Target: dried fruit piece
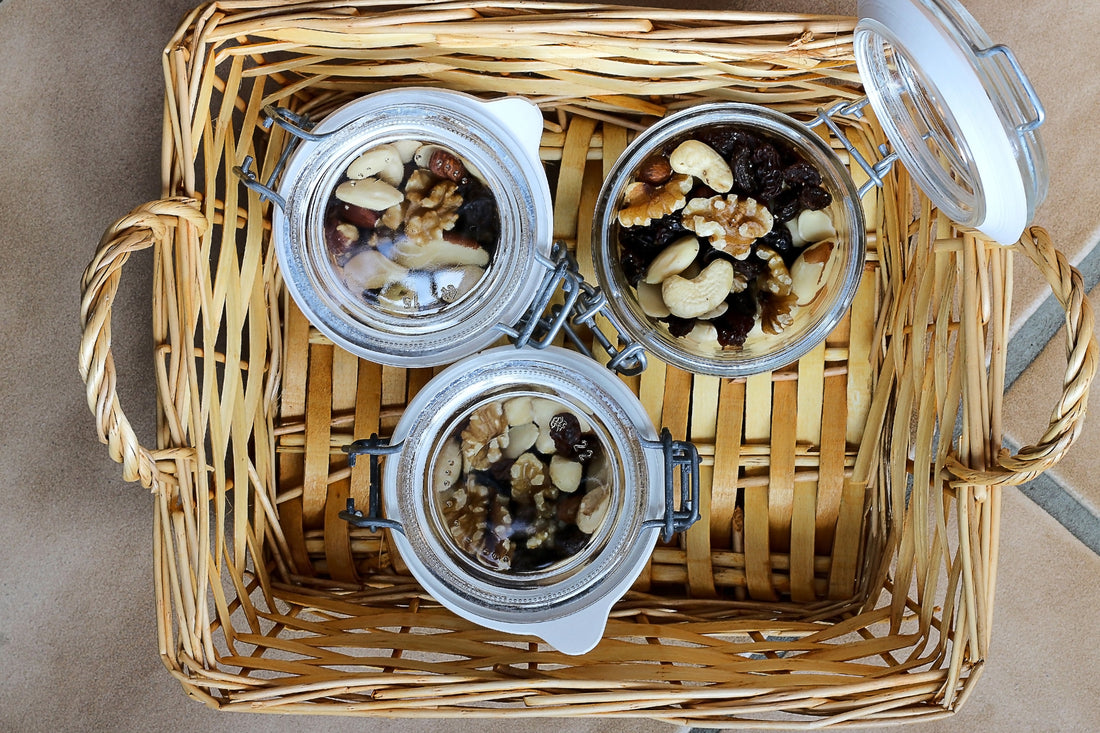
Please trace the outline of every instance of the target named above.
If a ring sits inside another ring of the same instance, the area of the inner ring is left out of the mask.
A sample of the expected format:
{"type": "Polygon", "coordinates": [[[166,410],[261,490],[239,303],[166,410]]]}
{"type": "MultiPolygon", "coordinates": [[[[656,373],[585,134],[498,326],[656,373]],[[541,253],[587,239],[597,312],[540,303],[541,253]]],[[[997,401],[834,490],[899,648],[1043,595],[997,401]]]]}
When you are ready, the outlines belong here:
{"type": "Polygon", "coordinates": [[[676,173],[662,186],[652,186],[640,181],[628,185],[623,194],[624,204],[618,215],[618,221],[623,226],[628,227],[649,225],[653,219],[658,219],[683,208],[687,201],[686,195],[691,189],[693,184],[690,176],[676,173]]]}
{"type": "Polygon", "coordinates": [[[733,174],[729,165],[716,150],[700,140],[687,140],[679,145],[670,156],[669,161],[673,171],[699,178],[710,188],[717,193],[726,193],[733,187],[733,174]]]}
{"type": "Polygon", "coordinates": [[[686,319],[693,319],[713,309],[729,294],[734,281],[734,267],[725,259],[718,259],[707,265],[698,276],[689,280],[676,274],[662,283],[662,296],[672,315],[686,319]]]}
{"type": "Polygon", "coordinates": [[[427,168],[434,173],[442,178],[448,179],[456,184],[467,181],[468,175],[465,165],[452,153],[441,148],[434,151],[430,157],[427,168]]]}
{"type": "Polygon", "coordinates": [[[713,247],[741,260],[747,256],[754,241],[772,231],[773,219],[769,211],[752,198],[744,199],[733,195],[726,197],[717,196],[709,199],[692,199],[684,208],[682,212],[684,226],[699,235],[707,237],[713,247]]]}
{"type": "Polygon", "coordinates": [[[581,435],[581,430],[579,420],[576,415],[569,412],[559,412],[552,417],[549,422],[549,431],[550,437],[554,444],[557,453],[571,455],[573,451],[572,446],[577,442],[581,435]]]}

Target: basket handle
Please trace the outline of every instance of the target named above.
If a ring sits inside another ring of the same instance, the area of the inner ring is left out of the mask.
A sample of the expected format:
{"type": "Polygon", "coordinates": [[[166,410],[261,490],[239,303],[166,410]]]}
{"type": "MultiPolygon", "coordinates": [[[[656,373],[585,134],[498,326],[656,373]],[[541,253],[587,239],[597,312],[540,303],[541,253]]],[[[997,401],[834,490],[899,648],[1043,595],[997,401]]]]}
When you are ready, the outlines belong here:
{"type": "Polygon", "coordinates": [[[132,253],[169,239],[172,229],[186,222],[203,232],[208,226],[197,200],[189,198],[168,198],[144,204],[116,222],[105,233],[81,280],[81,322],[83,331],[79,353],[79,369],[86,386],[88,405],[96,420],[100,440],[108,445],[111,458],[123,465],[123,478],[128,481],[140,480],[143,486],[155,490],[159,482],[158,459],[174,457],[179,450],[150,451],[140,445],[119,403],[116,388],[116,373],[111,346],[111,311],[119,283],[122,267],[132,253]]]}
{"type": "Polygon", "coordinates": [[[1055,406],[1048,428],[1037,443],[1023,447],[1013,456],[1006,448],[1000,451],[995,466],[987,470],[977,470],[966,466],[953,456],[948,459],[946,468],[956,479],[954,484],[996,485],[1018,485],[1031,480],[1057,463],[1080,435],[1085,414],[1090,386],[1097,370],[1098,350],[1094,329],[1094,315],[1080,274],[1052,244],[1048,233],[1040,227],[1030,227],[1023,235],[1017,246],[1035,264],[1051,286],[1054,295],[1066,311],[1066,341],[1067,367],[1063,380],[1063,394],[1055,406]]]}

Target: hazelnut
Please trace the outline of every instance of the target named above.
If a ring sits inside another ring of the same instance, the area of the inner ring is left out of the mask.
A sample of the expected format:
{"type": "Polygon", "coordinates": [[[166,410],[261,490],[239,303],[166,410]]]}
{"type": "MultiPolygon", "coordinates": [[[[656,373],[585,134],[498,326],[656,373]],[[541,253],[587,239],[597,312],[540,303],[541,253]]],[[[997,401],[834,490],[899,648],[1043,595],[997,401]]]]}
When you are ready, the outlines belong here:
{"type": "Polygon", "coordinates": [[[660,155],[652,155],[642,162],[638,172],[638,179],[650,185],[659,185],[668,181],[674,172],[668,159],[660,155]]]}

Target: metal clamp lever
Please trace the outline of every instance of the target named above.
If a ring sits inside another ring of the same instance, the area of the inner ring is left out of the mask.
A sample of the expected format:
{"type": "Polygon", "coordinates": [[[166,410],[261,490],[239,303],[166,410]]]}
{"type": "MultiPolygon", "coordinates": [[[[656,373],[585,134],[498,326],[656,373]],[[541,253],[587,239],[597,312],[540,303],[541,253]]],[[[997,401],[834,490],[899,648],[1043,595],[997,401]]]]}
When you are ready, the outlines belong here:
{"type": "Polygon", "coordinates": [[[667,543],[677,533],[686,531],[700,519],[699,453],[691,442],[673,440],[670,431],[663,427],[659,441],[643,440],[644,445],[662,450],[664,457],[665,504],[665,514],[663,518],[644,521],[643,526],[659,526],[663,528],[661,538],[667,543]],[[674,480],[676,467],[680,470],[681,505],[679,509],[675,508],[674,480]]]}
{"type": "Polygon", "coordinates": [[[823,124],[838,139],[850,156],[864,171],[870,179],[859,188],[858,195],[860,199],[874,187],[880,187],[884,185],[883,177],[892,167],[898,159],[897,153],[892,151],[884,144],[879,147],[878,151],[883,157],[872,165],[851,143],[834,119],[838,116],[847,116],[857,120],[863,117],[863,108],[869,103],[869,99],[865,97],[853,102],[838,102],[826,110],[818,109],[814,119],[806,124],[809,129],[823,124]]]}
{"type": "Polygon", "coordinates": [[[351,497],[347,501],[347,508],[337,516],[357,527],[367,528],[373,531],[384,528],[394,530],[404,534],[404,529],[400,522],[383,518],[381,514],[381,469],[379,461],[380,457],[396,454],[402,450],[403,442],[392,445],[372,434],[370,438],[358,440],[341,448],[348,454],[349,467],[354,467],[357,457],[361,455],[370,455],[369,492],[369,501],[368,512],[365,516],[362,511],[355,508],[355,501],[351,497]]]}
{"type": "Polygon", "coordinates": [[[515,327],[500,324],[496,327],[510,338],[518,349],[527,346],[540,350],[550,345],[559,333],[564,333],[578,350],[592,359],[592,352],[572,327],[579,324],[589,328],[597,342],[611,358],[607,368],[628,376],[640,373],[646,366],[646,357],[641,345],[622,335],[623,331],[607,307],[607,300],[600,289],[589,284],[583,279],[576,261],[563,242],[554,242],[549,260],[537,254],[537,259],[548,271],[528,311],[515,327]],[[597,313],[606,317],[618,333],[622,348],[618,347],[596,326],[594,319],[597,313]],[[549,308],[550,317],[545,317],[550,301],[559,288],[564,297],[564,303],[549,308]]]}
{"type": "Polygon", "coordinates": [[[286,208],[285,199],[275,191],[275,183],[285,166],[298,142],[304,140],[315,142],[322,140],[336,131],[319,134],[310,132],[315,124],[308,116],[296,113],[286,108],[268,105],[263,108],[264,118],[262,125],[265,130],[269,130],[275,124],[287,131],[297,139],[285,145],[271,173],[265,182],[261,182],[256,172],[251,169],[255,159],[251,156],[246,156],[240,166],[234,166],[233,171],[247,188],[260,194],[261,202],[271,200],[282,209],[286,208]]]}

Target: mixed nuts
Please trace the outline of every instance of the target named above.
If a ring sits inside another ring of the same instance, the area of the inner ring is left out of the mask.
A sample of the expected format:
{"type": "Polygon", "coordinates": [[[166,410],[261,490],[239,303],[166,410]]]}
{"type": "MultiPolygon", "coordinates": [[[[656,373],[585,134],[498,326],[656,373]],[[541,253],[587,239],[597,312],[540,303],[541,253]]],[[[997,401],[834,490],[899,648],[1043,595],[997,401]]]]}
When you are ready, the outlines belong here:
{"type": "Polygon", "coordinates": [[[627,281],[635,290],[640,309],[675,337],[687,339],[700,349],[741,349],[752,333],[778,335],[793,323],[799,310],[816,301],[829,279],[837,247],[835,225],[828,211],[833,198],[823,186],[820,172],[785,142],[773,140],[739,125],[720,125],[672,141],[643,160],[624,189],[617,217],[618,262],[627,281]]]}
{"type": "Polygon", "coordinates": [[[399,140],[370,148],[352,159],[329,199],[325,219],[325,240],[329,254],[347,289],[370,304],[397,315],[423,315],[433,313],[460,300],[482,280],[496,249],[500,225],[496,200],[485,184],[457,154],[443,147],[414,140],[399,140]]]}
{"type": "Polygon", "coordinates": [[[543,570],[582,551],[608,514],[612,503],[612,484],[606,451],[591,426],[587,416],[550,397],[537,394],[500,395],[473,410],[441,444],[432,467],[432,497],[443,526],[457,547],[480,566],[496,571],[519,573],[543,570]]]}

